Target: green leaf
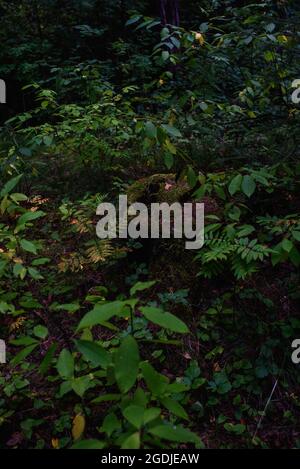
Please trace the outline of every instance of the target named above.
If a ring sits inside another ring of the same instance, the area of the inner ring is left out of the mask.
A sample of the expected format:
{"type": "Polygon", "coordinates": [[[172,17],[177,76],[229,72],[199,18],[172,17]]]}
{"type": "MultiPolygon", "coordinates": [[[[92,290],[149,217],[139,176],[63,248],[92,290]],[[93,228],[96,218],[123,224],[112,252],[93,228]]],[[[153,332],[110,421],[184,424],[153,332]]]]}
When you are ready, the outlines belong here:
{"type": "Polygon", "coordinates": [[[162,57],[163,61],[169,60],[167,59],[170,57],[170,53],[168,51],[164,50],[163,52],[162,50],[162,57]]]}
{"type": "Polygon", "coordinates": [[[71,313],[75,313],[76,311],[80,309],[80,305],[77,303],[70,303],[66,304],[63,304],[55,306],[55,310],[60,311],[66,311],[71,313]]]}
{"type": "Polygon", "coordinates": [[[242,190],[245,195],[249,198],[250,198],[255,191],[256,187],[256,184],[254,180],[251,176],[246,175],[246,176],[243,177],[242,184],[242,190]]]}
{"type": "Polygon", "coordinates": [[[19,147],[19,152],[24,156],[30,157],[32,154],[32,150],[30,148],[26,147],[21,147],[20,149],[19,147]]]}
{"type": "Polygon", "coordinates": [[[21,351],[10,361],[10,365],[13,367],[17,366],[20,363],[25,360],[25,358],[31,354],[33,350],[37,347],[38,344],[34,344],[27,347],[26,347],[21,351]]]}
{"type": "Polygon", "coordinates": [[[235,176],[231,181],[228,188],[230,195],[234,196],[233,195],[240,190],[243,178],[244,177],[240,174],[239,174],[235,176]]]}
{"type": "Polygon", "coordinates": [[[12,193],[14,194],[10,194],[10,198],[16,203],[23,201],[29,200],[28,199],[28,198],[25,194],[19,193],[12,193]]]}
{"type": "Polygon", "coordinates": [[[292,249],[293,249],[294,245],[289,239],[285,238],[282,242],[282,246],[283,250],[289,253],[292,249]]]}
{"type": "Polygon", "coordinates": [[[40,280],[44,278],[39,272],[38,270],[32,267],[28,267],[28,272],[32,278],[36,280],[40,280]]]}
{"type": "Polygon", "coordinates": [[[136,340],[131,336],[127,336],[122,342],[115,354],[115,376],[116,380],[121,392],[125,393],[129,391],[136,382],[139,366],[140,359],[138,347],[136,340]]]}
{"type": "Polygon", "coordinates": [[[65,349],[63,349],[60,354],[57,363],[57,370],[62,379],[69,379],[73,377],[74,373],[74,359],[72,355],[69,350],[65,349]]]}
{"type": "Polygon", "coordinates": [[[50,262],[52,260],[48,258],[40,258],[38,259],[33,260],[31,264],[34,266],[38,266],[43,265],[50,262]]]}
{"type": "Polygon", "coordinates": [[[153,408],[146,409],[144,413],[144,423],[145,425],[150,422],[154,420],[159,417],[161,413],[161,409],[159,408],[151,407],[153,408]]]}
{"type": "Polygon", "coordinates": [[[167,168],[167,169],[171,169],[174,163],[174,157],[172,153],[168,152],[167,151],[164,155],[164,162],[167,168]]]}
{"type": "Polygon", "coordinates": [[[150,390],[153,395],[158,396],[164,393],[168,384],[168,379],[164,376],[159,373],[147,362],[143,362],[140,366],[142,371],[143,377],[146,383],[149,390],[150,390]]]}
{"type": "Polygon", "coordinates": [[[153,139],[157,138],[157,129],[155,125],[150,121],[147,121],[145,125],[145,133],[147,137],[153,139]]]}
{"type": "Polygon", "coordinates": [[[98,324],[102,324],[109,320],[112,317],[116,315],[119,316],[121,313],[126,303],[121,301],[116,301],[107,303],[95,305],[92,311],[91,311],[84,316],[80,322],[77,331],[87,327],[92,327],[98,324]]]}
{"type": "Polygon", "coordinates": [[[89,439],[91,440],[82,440],[72,445],[71,449],[102,449],[105,447],[105,443],[99,440],[93,439],[89,439]]]}
{"type": "Polygon", "coordinates": [[[258,378],[265,378],[269,373],[268,369],[263,365],[262,365],[255,367],[255,373],[258,378]]]}
{"type": "Polygon", "coordinates": [[[91,401],[93,404],[97,404],[103,402],[116,401],[121,400],[119,399],[123,396],[120,394],[114,394],[110,393],[112,394],[106,394],[102,395],[97,398],[96,398],[91,401]]]}
{"type": "Polygon", "coordinates": [[[139,432],[136,432],[124,440],[122,444],[121,449],[139,449],[140,447],[140,436],[139,432]]]}
{"type": "Polygon", "coordinates": [[[274,53],[271,51],[265,51],[264,56],[266,61],[269,62],[274,61],[275,59],[275,53],[274,53]]]}
{"type": "Polygon", "coordinates": [[[193,168],[189,165],[187,169],[187,181],[191,189],[195,187],[196,184],[198,179],[196,174],[193,168]]]}
{"type": "Polygon", "coordinates": [[[173,155],[176,155],[177,151],[176,147],[171,142],[168,138],[164,141],[164,145],[167,151],[173,155]]]}
{"type": "Polygon", "coordinates": [[[120,421],[115,414],[114,412],[107,414],[104,419],[101,427],[100,430],[105,433],[109,437],[111,436],[113,432],[121,428],[122,426],[120,421]]]}
{"type": "Polygon", "coordinates": [[[136,293],[136,292],[145,290],[151,288],[154,284],[155,286],[156,281],[140,282],[139,280],[130,290],[130,295],[131,297],[135,295],[136,293]]]}
{"type": "Polygon", "coordinates": [[[293,234],[294,239],[300,242],[300,231],[292,231],[292,236],[293,234]]]}
{"type": "Polygon", "coordinates": [[[13,345],[20,346],[24,345],[26,346],[36,344],[38,344],[38,341],[34,338],[27,336],[23,337],[21,337],[17,339],[10,340],[10,342],[9,343],[13,345]]]}
{"type": "Polygon", "coordinates": [[[16,231],[18,231],[22,229],[25,225],[26,223],[37,219],[44,216],[46,214],[42,211],[38,211],[34,212],[29,211],[25,213],[18,218],[16,231]]]}
{"type": "Polygon", "coordinates": [[[38,325],[34,327],[33,332],[35,336],[39,338],[44,339],[48,336],[49,332],[47,328],[48,327],[46,327],[42,325],[38,325]]]}
{"type": "Polygon", "coordinates": [[[124,409],[123,412],[124,417],[135,427],[139,430],[143,424],[144,420],[144,408],[140,406],[136,405],[130,405],[124,409]]]}
{"type": "Polygon", "coordinates": [[[246,429],[246,426],[243,424],[237,424],[229,423],[225,423],[224,425],[224,429],[228,431],[237,435],[240,435],[244,433],[246,429]]]}
{"type": "Polygon", "coordinates": [[[199,437],[194,433],[190,431],[179,425],[178,426],[174,426],[170,424],[162,424],[149,429],[149,433],[160,438],[165,439],[169,441],[173,441],[182,443],[186,443],[190,442],[195,443],[200,443],[201,441],[199,437]]]}
{"type": "Polygon", "coordinates": [[[152,307],[141,307],[140,309],[144,316],[150,321],[162,327],[178,333],[188,333],[189,330],[185,323],[172,314],[167,312],[165,312],[158,308],[152,307]]]}
{"type": "Polygon", "coordinates": [[[89,387],[91,379],[89,375],[85,375],[87,376],[82,376],[74,379],[71,381],[71,385],[73,390],[78,396],[83,397],[84,394],[89,387]]]}
{"type": "Polygon", "coordinates": [[[0,197],[3,197],[11,192],[11,191],[19,182],[23,175],[24,174],[21,174],[11,179],[5,184],[0,193],[0,197]]]}
{"type": "Polygon", "coordinates": [[[28,252],[35,254],[37,254],[37,249],[34,243],[31,242],[25,239],[21,239],[20,244],[23,249],[28,252]]]}
{"type": "Polygon", "coordinates": [[[39,367],[39,373],[42,375],[46,374],[46,373],[50,367],[55,354],[57,348],[57,344],[53,343],[49,348],[41,363],[39,367]]]}
{"type": "Polygon", "coordinates": [[[165,397],[160,399],[161,403],[172,413],[177,416],[184,419],[188,420],[189,418],[185,410],[178,401],[175,400],[170,397],[165,397]]]}
{"type": "Polygon", "coordinates": [[[27,271],[27,270],[22,264],[18,263],[16,263],[13,268],[13,273],[15,277],[19,277],[18,276],[23,280],[25,278],[27,271]]]}
{"type": "Polygon", "coordinates": [[[182,135],[180,131],[176,128],[172,126],[167,124],[163,124],[162,127],[167,133],[168,134],[173,137],[182,137],[182,135]]]}
{"type": "Polygon", "coordinates": [[[289,258],[291,261],[295,266],[295,267],[299,267],[300,263],[300,254],[297,248],[294,246],[292,250],[289,253],[289,258]]]}
{"type": "Polygon", "coordinates": [[[141,15],[137,15],[139,16],[135,16],[129,19],[125,24],[125,26],[127,26],[131,25],[135,23],[141,19],[141,15]]]}
{"type": "Polygon", "coordinates": [[[102,347],[94,342],[83,340],[76,340],[75,343],[77,348],[80,352],[87,360],[91,362],[93,366],[101,366],[102,368],[106,368],[110,362],[110,356],[108,352],[102,347]]]}

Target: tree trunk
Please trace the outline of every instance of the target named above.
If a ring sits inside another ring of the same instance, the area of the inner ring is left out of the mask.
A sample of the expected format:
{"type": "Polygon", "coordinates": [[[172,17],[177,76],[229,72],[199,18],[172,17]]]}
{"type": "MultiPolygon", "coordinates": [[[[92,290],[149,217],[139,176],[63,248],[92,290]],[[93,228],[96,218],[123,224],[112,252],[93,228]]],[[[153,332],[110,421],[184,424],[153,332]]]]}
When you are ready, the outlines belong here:
{"type": "Polygon", "coordinates": [[[160,13],[161,21],[163,25],[167,25],[167,24],[175,26],[179,26],[180,22],[179,13],[179,0],[161,0],[159,1],[160,7],[160,13]]]}

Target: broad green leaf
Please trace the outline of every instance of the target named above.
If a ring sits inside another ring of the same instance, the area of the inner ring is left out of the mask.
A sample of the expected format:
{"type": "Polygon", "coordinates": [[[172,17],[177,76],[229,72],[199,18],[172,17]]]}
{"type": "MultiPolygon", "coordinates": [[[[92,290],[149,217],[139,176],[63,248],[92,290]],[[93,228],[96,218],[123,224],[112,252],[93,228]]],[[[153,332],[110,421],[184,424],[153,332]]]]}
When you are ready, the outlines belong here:
{"type": "Polygon", "coordinates": [[[77,348],[80,352],[87,360],[91,362],[93,366],[101,366],[102,368],[106,368],[110,362],[110,356],[108,352],[101,346],[94,342],[83,340],[76,340],[75,342],[77,348]]]}
{"type": "Polygon", "coordinates": [[[240,174],[239,174],[235,176],[231,181],[228,188],[230,195],[232,195],[232,196],[241,189],[242,179],[243,181],[243,176],[240,174]]]}
{"type": "Polygon", "coordinates": [[[292,249],[293,249],[294,245],[289,239],[285,238],[282,242],[282,246],[283,250],[289,253],[292,249]]]}
{"type": "Polygon", "coordinates": [[[19,193],[12,193],[14,194],[10,194],[10,198],[16,203],[23,201],[29,200],[28,199],[28,198],[25,194],[19,193]]]}
{"type": "Polygon", "coordinates": [[[17,226],[15,231],[17,232],[23,228],[27,222],[30,222],[44,216],[46,214],[42,211],[37,211],[33,212],[29,211],[19,217],[17,222],[17,226]]]}
{"type": "Polygon", "coordinates": [[[57,344],[53,343],[49,348],[41,363],[39,367],[39,373],[42,375],[46,374],[46,373],[50,367],[55,354],[57,348],[57,344]]]}
{"type": "Polygon", "coordinates": [[[176,128],[168,124],[163,124],[162,127],[170,136],[175,137],[182,137],[182,135],[180,131],[176,128]]]}
{"type": "Polygon", "coordinates": [[[145,125],[145,133],[148,138],[155,139],[157,136],[157,129],[155,125],[150,121],[147,121],[145,125]]]}
{"type": "Polygon", "coordinates": [[[294,246],[289,253],[289,258],[291,261],[295,266],[295,267],[299,267],[300,263],[300,254],[297,248],[294,246]]]}
{"type": "Polygon", "coordinates": [[[115,354],[115,377],[118,385],[122,393],[128,392],[136,382],[139,366],[140,359],[138,347],[136,340],[132,336],[128,336],[124,339],[123,339],[120,346],[117,350],[115,354]]]}
{"type": "Polygon", "coordinates": [[[164,162],[167,168],[168,169],[172,168],[172,167],[174,163],[174,158],[173,154],[169,153],[171,152],[166,152],[164,155],[164,162]]]}
{"type": "Polygon", "coordinates": [[[28,267],[28,272],[32,278],[36,280],[40,280],[44,278],[39,272],[38,270],[32,267],[28,267]]]}
{"type": "Polygon", "coordinates": [[[293,234],[294,239],[300,242],[300,231],[298,231],[294,230],[293,232],[292,230],[292,236],[293,234]]]}
{"type": "Polygon", "coordinates": [[[189,165],[187,169],[187,181],[191,189],[195,187],[196,184],[198,179],[196,174],[193,168],[189,165]]]}
{"type": "Polygon", "coordinates": [[[132,404],[137,405],[144,408],[146,407],[149,399],[148,398],[144,390],[140,387],[138,387],[135,392],[132,400],[132,404]]]}
{"type": "Polygon", "coordinates": [[[179,425],[177,426],[169,424],[163,424],[155,426],[149,429],[149,433],[160,438],[175,442],[186,443],[190,442],[195,443],[200,443],[201,441],[199,437],[194,433],[187,429],[179,425]]]}
{"type": "MultiPolygon", "coordinates": [[[[170,384],[168,384],[167,388],[167,392],[170,393],[181,393],[186,391],[189,390],[190,386],[184,383],[180,382],[174,382],[170,384]]],[[[198,377],[198,376],[199,375],[195,376],[198,377]]]]}
{"type": "Polygon", "coordinates": [[[24,345],[25,346],[36,344],[38,344],[38,341],[34,338],[27,336],[23,337],[21,337],[17,339],[10,340],[10,342],[9,343],[13,345],[20,346],[24,345]]]}
{"type": "Polygon", "coordinates": [[[169,56],[170,58],[170,53],[168,51],[164,50],[163,52],[162,50],[162,58],[164,61],[168,60],[169,56]]]}
{"type": "Polygon", "coordinates": [[[91,379],[89,375],[85,375],[74,379],[71,381],[71,385],[73,390],[78,396],[83,397],[84,394],[88,388],[89,388],[91,379]]]}
{"type": "Polygon", "coordinates": [[[21,351],[10,361],[10,365],[13,367],[17,366],[19,364],[24,361],[26,357],[30,355],[37,346],[39,344],[34,344],[25,348],[21,351]]]}
{"type": "Polygon", "coordinates": [[[63,349],[60,353],[57,363],[57,370],[62,379],[69,379],[73,377],[74,373],[74,359],[72,355],[69,350],[65,349],[63,349]]]}
{"type": "Polygon", "coordinates": [[[23,280],[25,278],[27,271],[27,270],[22,264],[18,263],[16,263],[13,268],[13,273],[15,277],[19,277],[18,276],[23,280]]]}
{"type": "Polygon", "coordinates": [[[128,26],[133,24],[137,22],[141,17],[141,15],[137,15],[139,16],[135,16],[129,19],[125,24],[125,26],[128,26]]]}
{"type": "Polygon", "coordinates": [[[35,336],[39,338],[44,339],[48,336],[49,332],[47,328],[48,327],[46,327],[42,325],[38,325],[34,327],[33,332],[35,336]]]}
{"type": "Polygon", "coordinates": [[[30,148],[26,147],[21,147],[20,149],[19,147],[19,152],[24,156],[30,157],[32,154],[32,150],[30,148]]]}
{"type": "Polygon", "coordinates": [[[25,239],[21,239],[20,244],[22,248],[23,249],[28,252],[35,254],[37,253],[37,249],[35,244],[25,239]]]}
{"type": "Polygon", "coordinates": [[[101,428],[100,427],[101,432],[105,432],[107,436],[110,437],[114,431],[119,430],[122,426],[120,421],[117,417],[114,412],[111,412],[106,415],[103,421],[101,428]]]}
{"type": "Polygon", "coordinates": [[[143,424],[144,420],[144,408],[140,406],[136,405],[130,405],[124,409],[123,412],[124,417],[135,427],[139,430],[143,424]]]}
{"type": "Polygon", "coordinates": [[[63,304],[55,306],[55,310],[60,311],[67,311],[71,313],[75,313],[76,311],[80,309],[80,305],[77,303],[70,303],[66,304],[63,304]]]}
{"type": "Polygon", "coordinates": [[[189,330],[185,323],[172,314],[155,307],[141,307],[140,309],[144,316],[150,321],[162,327],[178,333],[188,333],[189,330]]]}
{"type": "Polygon", "coordinates": [[[252,196],[255,191],[256,187],[256,184],[254,180],[251,176],[246,175],[243,178],[241,187],[244,194],[249,198],[252,196]]]}
{"type": "Polygon", "coordinates": [[[161,403],[172,413],[177,416],[184,419],[188,420],[188,416],[185,410],[178,401],[175,400],[170,397],[165,397],[160,399],[161,403]]]}
{"type": "Polygon", "coordinates": [[[112,394],[105,394],[100,396],[96,398],[91,401],[93,404],[97,404],[103,402],[116,401],[121,400],[119,399],[123,396],[120,394],[114,394],[110,393],[112,394]]]}
{"type": "Polygon", "coordinates": [[[121,449],[139,449],[140,447],[140,436],[139,432],[136,432],[124,440],[122,444],[121,449]]]}
{"type": "Polygon", "coordinates": [[[171,153],[172,155],[176,155],[177,151],[176,147],[171,142],[168,138],[167,138],[164,143],[164,145],[170,154],[171,153]]]}
{"type": "Polygon", "coordinates": [[[111,317],[120,315],[126,303],[121,301],[116,301],[107,303],[95,305],[92,311],[91,311],[84,316],[80,322],[77,331],[87,327],[92,327],[99,324],[102,324],[109,320],[111,317]]]}
{"type": "Polygon", "coordinates": [[[69,381],[63,381],[61,384],[59,392],[59,397],[63,397],[63,396],[71,391],[72,391],[72,382],[68,380],[69,381]]]}
{"type": "Polygon", "coordinates": [[[237,435],[240,435],[244,433],[246,429],[246,426],[243,424],[237,424],[229,423],[225,423],[224,425],[224,429],[228,431],[237,435]]]}
{"type": "Polygon", "coordinates": [[[144,413],[144,423],[145,425],[150,422],[154,420],[159,417],[161,413],[161,409],[159,408],[151,407],[153,408],[146,409],[144,413]]]}
{"type": "Polygon", "coordinates": [[[21,174],[11,179],[5,184],[0,193],[0,197],[3,197],[11,192],[11,191],[19,182],[23,175],[24,174],[21,174]]]}
{"type": "Polygon", "coordinates": [[[158,396],[164,393],[165,390],[168,384],[168,379],[164,376],[159,373],[147,362],[143,362],[140,366],[145,381],[149,390],[151,391],[153,395],[158,396]]]}
{"type": "Polygon", "coordinates": [[[52,260],[49,258],[40,258],[38,259],[34,259],[36,260],[32,261],[32,265],[34,266],[38,266],[43,265],[50,262],[52,260]]]}
{"type": "Polygon", "coordinates": [[[151,288],[154,284],[155,286],[156,281],[140,282],[139,280],[130,290],[130,295],[131,297],[135,295],[136,293],[136,292],[145,290],[151,288]]]}

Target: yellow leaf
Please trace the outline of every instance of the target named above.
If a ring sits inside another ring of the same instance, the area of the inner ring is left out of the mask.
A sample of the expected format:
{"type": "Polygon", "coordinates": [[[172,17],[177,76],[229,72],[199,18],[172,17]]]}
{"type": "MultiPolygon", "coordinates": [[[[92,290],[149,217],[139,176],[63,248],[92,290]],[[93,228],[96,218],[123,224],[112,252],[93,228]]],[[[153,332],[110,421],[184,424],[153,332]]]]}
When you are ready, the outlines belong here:
{"type": "Polygon", "coordinates": [[[205,41],[203,35],[201,33],[197,32],[196,34],[195,32],[195,39],[199,42],[201,46],[203,45],[205,41]]]}
{"type": "Polygon", "coordinates": [[[83,415],[79,414],[78,414],[74,417],[73,421],[72,434],[74,440],[78,440],[82,435],[84,431],[85,427],[85,418],[83,415]]]}
{"type": "Polygon", "coordinates": [[[51,442],[52,446],[54,449],[58,449],[59,447],[59,439],[55,438],[52,438],[51,442]]]}

